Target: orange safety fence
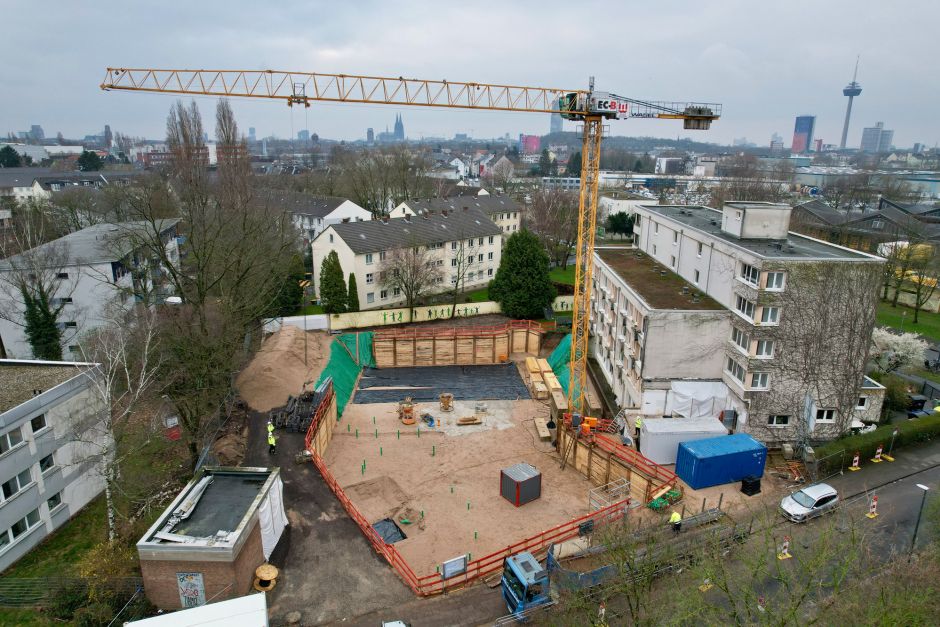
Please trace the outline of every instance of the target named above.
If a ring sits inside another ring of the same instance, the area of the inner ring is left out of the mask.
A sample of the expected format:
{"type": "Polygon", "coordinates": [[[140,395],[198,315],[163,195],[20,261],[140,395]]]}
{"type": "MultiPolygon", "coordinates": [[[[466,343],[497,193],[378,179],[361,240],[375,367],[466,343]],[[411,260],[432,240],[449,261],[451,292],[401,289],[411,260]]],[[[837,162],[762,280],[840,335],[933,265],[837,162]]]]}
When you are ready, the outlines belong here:
{"type": "Polygon", "coordinates": [[[595,437],[595,443],[604,451],[615,456],[646,475],[663,483],[678,486],[678,476],[671,471],[647,458],[634,448],[625,446],[607,435],[598,433],[595,437]]]}
{"type": "Polygon", "coordinates": [[[513,320],[500,325],[486,326],[475,326],[440,328],[407,328],[374,330],[374,340],[393,338],[397,339],[406,338],[446,338],[451,337],[492,335],[513,330],[526,330],[542,333],[542,327],[538,322],[527,320],[513,320]]]}
{"type": "Polygon", "coordinates": [[[420,596],[431,596],[462,587],[502,570],[505,558],[524,551],[536,553],[548,548],[552,544],[564,541],[580,535],[585,524],[597,525],[616,520],[624,515],[630,502],[628,497],[609,506],[556,526],[485,556],[468,562],[466,572],[444,580],[440,573],[418,576],[394,546],[387,543],[358,510],[326,466],[323,460],[310,445],[332,401],[332,389],[330,389],[316,410],[306,436],[306,444],[314,464],[347,513],[359,527],[376,552],[383,556],[414,593],[420,596]]]}

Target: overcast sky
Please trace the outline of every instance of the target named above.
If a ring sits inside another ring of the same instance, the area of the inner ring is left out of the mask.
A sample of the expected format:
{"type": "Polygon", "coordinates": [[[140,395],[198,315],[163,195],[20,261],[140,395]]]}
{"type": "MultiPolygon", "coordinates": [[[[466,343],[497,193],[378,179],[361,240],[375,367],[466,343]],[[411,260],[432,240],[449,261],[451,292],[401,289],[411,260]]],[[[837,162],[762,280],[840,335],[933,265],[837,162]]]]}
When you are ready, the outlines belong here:
{"type": "MultiPolygon", "coordinates": [[[[846,102],[840,91],[850,80],[856,54],[862,54],[859,79],[864,91],[855,103],[848,145],[858,147],[862,128],[883,120],[898,146],[940,142],[940,76],[937,72],[937,27],[940,22],[940,2],[929,0],[893,2],[859,0],[589,1],[358,2],[278,1],[53,2],[48,0],[0,0],[0,15],[4,15],[4,61],[0,66],[0,123],[3,134],[41,124],[48,136],[79,137],[100,131],[107,122],[114,131],[162,139],[166,113],[174,98],[165,95],[100,92],[105,66],[236,69],[272,69],[398,76],[583,89],[593,73],[598,89],[643,99],[723,102],[725,115],[710,131],[691,134],[697,139],[727,143],[739,136],[764,146],[777,131],[789,146],[796,114],[817,115],[816,138],[838,144],[846,102]]],[[[376,105],[315,105],[306,112],[275,103],[238,100],[232,102],[242,131],[254,125],[258,135],[288,136],[304,127],[327,138],[360,139],[368,126],[383,131],[401,112],[409,139],[465,132],[480,137],[548,132],[548,115],[415,109],[376,105]]],[[[679,122],[630,120],[612,123],[613,135],[689,136],[679,122]]],[[[208,121],[212,119],[213,99],[196,99],[208,121]]]]}

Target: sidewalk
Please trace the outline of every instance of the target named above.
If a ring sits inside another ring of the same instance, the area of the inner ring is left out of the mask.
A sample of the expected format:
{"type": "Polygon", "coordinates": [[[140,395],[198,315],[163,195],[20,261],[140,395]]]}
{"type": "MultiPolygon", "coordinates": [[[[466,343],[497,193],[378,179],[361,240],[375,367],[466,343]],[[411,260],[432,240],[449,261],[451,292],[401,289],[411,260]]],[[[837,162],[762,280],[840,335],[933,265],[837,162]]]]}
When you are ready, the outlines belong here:
{"type": "MultiPolygon", "coordinates": [[[[868,459],[860,459],[861,470],[855,472],[847,470],[840,476],[833,477],[825,481],[838,489],[843,501],[868,491],[905,478],[911,475],[933,467],[940,466],[940,440],[918,445],[895,449],[892,454],[894,462],[883,461],[877,464],[868,459]]],[[[851,457],[848,457],[847,464],[851,464],[851,457]]],[[[847,450],[847,455],[853,454],[847,450]]]]}

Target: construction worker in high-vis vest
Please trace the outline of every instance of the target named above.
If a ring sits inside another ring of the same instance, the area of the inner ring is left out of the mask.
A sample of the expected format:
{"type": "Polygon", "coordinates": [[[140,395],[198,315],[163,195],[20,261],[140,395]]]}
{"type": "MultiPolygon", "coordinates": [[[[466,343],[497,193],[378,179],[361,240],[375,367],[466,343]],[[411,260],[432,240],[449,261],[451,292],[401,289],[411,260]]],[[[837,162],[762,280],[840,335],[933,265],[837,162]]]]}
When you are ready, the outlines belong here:
{"type": "Polygon", "coordinates": [[[275,428],[270,418],[267,422],[267,430],[268,434],[272,434],[274,432],[275,428]]]}
{"type": "Polygon", "coordinates": [[[268,435],[269,454],[275,454],[276,440],[272,431],[268,435]]]}
{"type": "Polygon", "coordinates": [[[681,525],[682,517],[677,511],[673,510],[669,520],[675,534],[679,533],[681,529],[681,525]]]}
{"type": "Polygon", "coordinates": [[[641,416],[637,415],[635,422],[635,447],[639,452],[640,446],[640,438],[641,428],[643,423],[642,422],[641,416]]]}

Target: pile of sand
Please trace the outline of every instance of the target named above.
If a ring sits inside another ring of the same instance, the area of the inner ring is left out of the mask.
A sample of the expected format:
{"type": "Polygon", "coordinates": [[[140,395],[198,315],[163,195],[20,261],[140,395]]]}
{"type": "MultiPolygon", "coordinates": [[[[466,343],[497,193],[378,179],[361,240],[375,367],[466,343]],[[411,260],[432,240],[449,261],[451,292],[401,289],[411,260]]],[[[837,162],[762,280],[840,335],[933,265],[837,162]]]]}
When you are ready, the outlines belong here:
{"type": "Polygon", "coordinates": [[[299,328],[285,325],[281,330],[273,334],[264,341],[259,351],[237,377],[236,384],[240,395],[251,408],[257,411],[267,411],[284,405],[290,395],[299,395],[305,382],[314,383],[328,361],[331,338],[328,333],[321,331],[306,331],[306,350],[307,366],[304,365],[305,343],[304,338],[305,332],[299,328]]]}

